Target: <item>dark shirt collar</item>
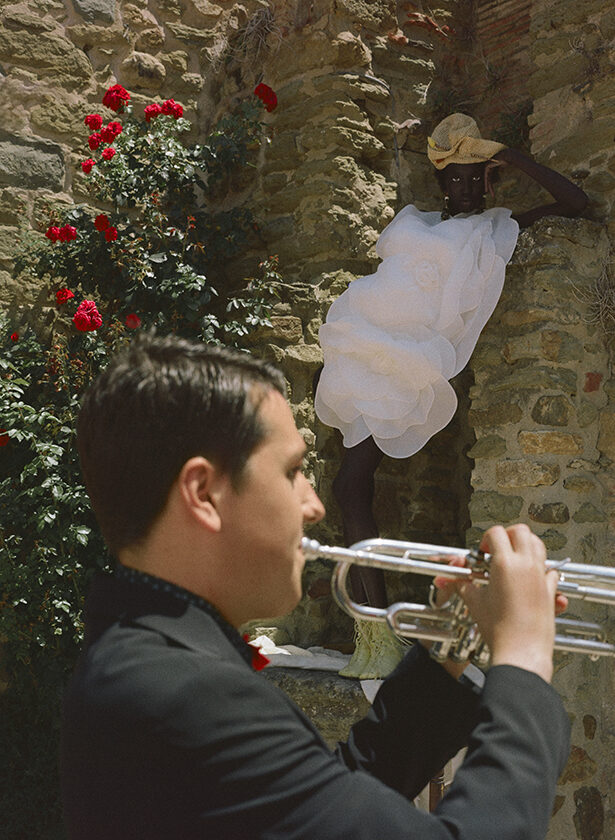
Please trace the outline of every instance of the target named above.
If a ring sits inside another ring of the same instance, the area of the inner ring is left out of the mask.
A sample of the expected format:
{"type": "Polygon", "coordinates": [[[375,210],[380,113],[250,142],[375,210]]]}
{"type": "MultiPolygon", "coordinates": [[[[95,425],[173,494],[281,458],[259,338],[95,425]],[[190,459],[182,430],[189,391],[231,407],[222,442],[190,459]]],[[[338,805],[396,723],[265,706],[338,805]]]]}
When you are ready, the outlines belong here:
{"type": "Polygon", "coordinates": [[[229,641],[247,663],[258,670],[258,650],[250,645],[242,638],[234,627],[229,624],[212,604],[194,593],[170,582],[149,574],[118,563],[115,572],[116,581],[139,588],[144,587],[150,591],[169,596],[177,601],[189,604],[205,612],[213,619],[229,641]]]}

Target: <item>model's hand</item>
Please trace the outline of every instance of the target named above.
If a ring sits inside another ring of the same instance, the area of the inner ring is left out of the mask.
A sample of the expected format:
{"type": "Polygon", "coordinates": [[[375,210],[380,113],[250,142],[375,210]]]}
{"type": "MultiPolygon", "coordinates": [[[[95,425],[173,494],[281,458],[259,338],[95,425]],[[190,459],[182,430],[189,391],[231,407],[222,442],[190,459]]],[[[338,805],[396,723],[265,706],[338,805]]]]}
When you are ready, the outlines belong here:
{"type": "MultiPolygon", "coordinates": [[[[491,560],[488,586],[465,582],[458,585],[458,592],[462,596],[490,649],[493,665],[504,664],[514,665],[536,673],[550,683],[553,671],[552,659],[555,628],[557,571],[545,571],[546,551],[543,542],[524,525],[516,525],[505,529],[498,525],[485,532],[480,548],[492,555],[491,560]]],[[[563,608],[566,600],[559,597],[558,608],[563,608]]]]}
{"type": "Polygon", "coordinates": [[[492,198],[495,196],[492,181],[492,172],[496,169],[506,164],[506,161],[502,158],[497,157],[507,150],[503,150],[485,163],[484,178],[484,189],[485,193],[490,195],[492,198]]]}

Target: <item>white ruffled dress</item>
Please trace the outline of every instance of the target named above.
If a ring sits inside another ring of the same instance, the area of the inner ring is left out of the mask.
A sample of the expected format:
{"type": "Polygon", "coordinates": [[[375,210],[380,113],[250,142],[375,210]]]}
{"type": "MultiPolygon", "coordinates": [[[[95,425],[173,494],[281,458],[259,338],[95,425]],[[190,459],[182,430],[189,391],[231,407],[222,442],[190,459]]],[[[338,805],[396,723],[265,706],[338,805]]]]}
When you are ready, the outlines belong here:
{"type": "Polygon", "coordinates": [[[411,456],[452,419],[458,401],[449,380],[465,367],[484,326],[496,306],[503,287],[506,266],[516,246],[519,228],[508,209],[494,208],[477,215],[461,215],[442,221],[439,212],[423,212],[408,204],[384,230],[375,249],[382,260],[375,274],[356,279],[332,305],[319,334],[324,356],[324,366],[315,397],[315,410],[321,422],[341,430],[345,447],[353,447],[371,435],[382,452],[397,459],[411,456]]]}

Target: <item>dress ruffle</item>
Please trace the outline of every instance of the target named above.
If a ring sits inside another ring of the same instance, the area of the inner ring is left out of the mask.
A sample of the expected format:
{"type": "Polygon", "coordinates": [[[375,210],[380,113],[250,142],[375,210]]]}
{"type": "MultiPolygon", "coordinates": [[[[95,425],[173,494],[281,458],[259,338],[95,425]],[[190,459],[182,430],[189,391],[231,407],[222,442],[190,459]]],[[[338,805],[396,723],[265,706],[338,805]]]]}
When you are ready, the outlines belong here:
{"type": "Polygon", "coordinates": [[[519,228],[508,209],[495,208],[478,215],[460,216],[442,221],[438,212],[422,212],[409,204],[394,218],[381,235],[375,248],[382,261],[375,274],[359,278],[333,303],[319,333],[325,361],[315,398],[315,411],[323,423],[341,430],[346,448],[354,446],[371,435],[383,453],[396,458],[408,457],[420,450],[431,437],[450,422],[458,401],[449,380],[465,367],[483,328],[495,308],[503,287],[506,266],[515,248],[519,228]]]}

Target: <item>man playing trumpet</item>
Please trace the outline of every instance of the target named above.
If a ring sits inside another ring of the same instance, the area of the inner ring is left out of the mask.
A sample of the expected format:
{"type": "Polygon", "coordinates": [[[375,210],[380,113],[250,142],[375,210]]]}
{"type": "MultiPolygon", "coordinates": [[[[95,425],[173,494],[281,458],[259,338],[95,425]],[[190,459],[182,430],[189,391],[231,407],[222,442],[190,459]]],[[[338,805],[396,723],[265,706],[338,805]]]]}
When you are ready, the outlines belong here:
{"type": "Polygon", "coordinates": [[[254,654],[235,629],[248,620],[289,612],[301,598],[303,525],[320,521],[325,509],[301,472],[305,448],[285,398],[285,381],[276,369],[249,356],[173,338],[148,338],[133,342],[92,385],[83,402],[77,440],[86,484],[103,534],[118,561],[116,574],[97,579],[87,600],[85,645],[64,702],[62,785],[68,835],[73,840],[197,840],[332,840],[336,839],[477,840],[542,840],[546,832],[557,780],[568,755],[569,722],[551,682],[557,573],[545,571],[545,546],[523,525],[490,528],[481,547],[493,555],[489,586],[454,585],[467,602],[492,653],[492,664],[480,695],[456,679],[464,666],[435,664],[421,645],[414,645],[380,689],[369,715],[353,727],[348,741],[332,753],[312,725],[284,694],[253,670],[254,654]],[[449,791],[433,814],[417,811],[409,801],[444,763],[465,744],[468,753],[449,791]]]}

